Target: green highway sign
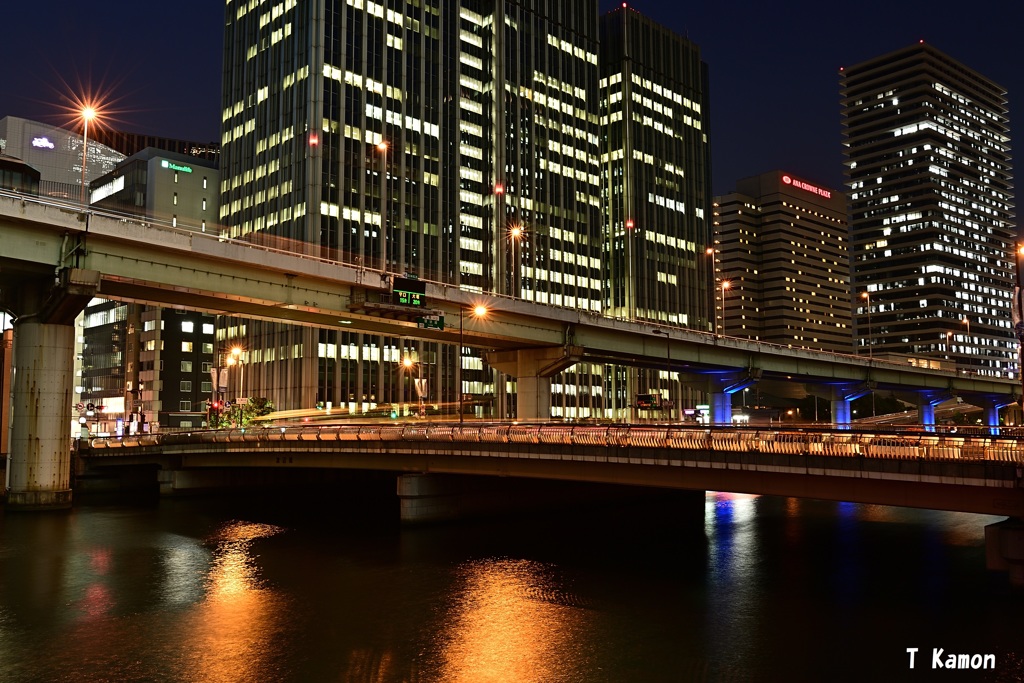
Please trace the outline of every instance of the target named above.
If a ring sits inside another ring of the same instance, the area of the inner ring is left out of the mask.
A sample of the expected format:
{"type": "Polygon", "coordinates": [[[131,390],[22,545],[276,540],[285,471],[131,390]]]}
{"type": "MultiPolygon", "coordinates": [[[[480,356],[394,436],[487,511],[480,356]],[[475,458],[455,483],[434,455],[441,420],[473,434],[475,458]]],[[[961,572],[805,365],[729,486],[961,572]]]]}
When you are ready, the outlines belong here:
{"type": "Polygon", "coordinates": [[[433,329],[444,330],[444,316],[430,316],[428,317],[420,317],[416,319],[419,327],[427,329],[433,329]]]}

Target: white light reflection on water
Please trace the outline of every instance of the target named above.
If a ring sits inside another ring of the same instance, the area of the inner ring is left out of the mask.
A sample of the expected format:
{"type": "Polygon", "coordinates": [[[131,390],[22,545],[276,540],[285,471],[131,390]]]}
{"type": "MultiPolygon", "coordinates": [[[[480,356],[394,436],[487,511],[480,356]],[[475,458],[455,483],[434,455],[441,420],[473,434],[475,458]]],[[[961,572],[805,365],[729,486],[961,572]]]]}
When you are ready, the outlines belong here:
{"type": "Polygon", "coordinates": [[[721,492],[708,492],[705,501],[705,529],[709,542],[707,587],[708,599],[708,626],[706,640],[712,659],[727,669],[749,658],[756,647],[758,634],[757,622],[761,598],[760,572],[758,568],[758,539],[755,526],[759,496],[721,492]]]}
{"type": "Polygon", "coordinates": [[[441,637],[440,679],[448,683],[476,683],[580,680],[577,672],[568,670],[587,658],[579,652],[587,647],[583,641],[588,619],[584,611],[573,605],[545,565],[531,560],[480,560],[467,564],[462,570],[463,587],[452,590],[459,595],[447,621],[451,625],[441,637]]]}

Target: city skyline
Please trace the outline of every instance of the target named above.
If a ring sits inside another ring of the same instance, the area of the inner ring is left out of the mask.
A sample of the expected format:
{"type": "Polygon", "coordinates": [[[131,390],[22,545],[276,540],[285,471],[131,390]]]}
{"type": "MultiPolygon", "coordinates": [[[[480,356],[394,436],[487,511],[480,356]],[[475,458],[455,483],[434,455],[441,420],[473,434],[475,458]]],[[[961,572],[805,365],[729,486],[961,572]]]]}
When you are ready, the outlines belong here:
{"type": "MultiPolygon", "coordinates": [[[[1024,76],[1015,67],[1014,40],[1024,19],[1024,7],[1006,6],[966,14],[951,2],[865,3],[854,13],[839,13],[805,1],[773,5],[750,2],[719,4],[698,1],[683,8],[648,0],[629,3],[630,7],[696,43],[710,71],[713,190],[717,195],[733,191],[738,180],[781,167],[834,189],[843,189],[839,108],[839,68],[924,40],[1008,89],[1011,141],[1015,136],[1015,115],[1024,101],[1024,76]]],[[[200,0],[183,0],[172,7],[158,3],[142,8],[120,3],[102,14],[46,0],[41,3],[8,7],[11,29],[0,47],[0,115],[19,116],[57,125],[69,125],[68,94],[101,88],[111,98],[112,128],[202,142],[219,140],[223,4],[200,0]],[[152,27],[176,27],[181,39],[154,38],[152,27]]],[[[601,15],[622,3],[599,0],[601,15]]]]}

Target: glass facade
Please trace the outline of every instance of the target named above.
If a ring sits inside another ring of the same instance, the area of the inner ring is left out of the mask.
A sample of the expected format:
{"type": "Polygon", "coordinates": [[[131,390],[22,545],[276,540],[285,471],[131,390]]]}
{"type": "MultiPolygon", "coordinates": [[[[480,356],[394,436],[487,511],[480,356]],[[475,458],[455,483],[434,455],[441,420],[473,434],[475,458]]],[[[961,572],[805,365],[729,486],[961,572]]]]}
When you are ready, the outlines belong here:
{"type": "Polygon", "coordinates": [[[964,372],[993,376],[1016,376],[1016,343],[1011,330],[1010,304],[1015,278],[1014,256],[1016,239],[1006,93],[1004,89],[923,42],[841,71],[844,148],[853,248],[852,295],[859,353],[889,353],[951,360],[964,372]]]}
{"type": "MultiPolygon", "coordinates": [[[[711,236],[711,170],[708,105],[708,71],[696,45],[624,6],[602,17],[600,42],[601,200],[604,213],[605,311],[610,316],[709,331],[712,326],[710,296],[711,264],[705,255],[711,236]]],[[[623,368],[607,368],[606,391],[615,406],[631,405],[636,392],[660,391],[669,400],[680,377],[669,368],[636,372],[623,368]]],[[[694,396],[681,398],[692,409],[694,396]]]]}
{"type": "MultiPolygon", "coordinates": [[[[601,230],[598,109],[592,94],[598,90],[596,2],[391,1],[291,0],[263,3],[227,2],[223,98],[221,216],[225,236],[263,242],[391,274],[408,274],[469,289],[593,311],[601,311],[601,230]]],[[[260,321],[230,321],[227,325],[246,336],[222,341],[244,345],[252,354],[254,390],[284,408],[302,408],[324,403],[363,411],[375,404],[402,402],[409,397],[409,383],[398,364],[408,356],[422,368],[432,402],[453,405],[461,392],[497,415],[514,414],[514,384],[468,353],[448,345],[331,330],[311,330],[260,321]]],[[[578,396],[576,375],[555,381],[575,385],[566,395],[578,396]]]]}

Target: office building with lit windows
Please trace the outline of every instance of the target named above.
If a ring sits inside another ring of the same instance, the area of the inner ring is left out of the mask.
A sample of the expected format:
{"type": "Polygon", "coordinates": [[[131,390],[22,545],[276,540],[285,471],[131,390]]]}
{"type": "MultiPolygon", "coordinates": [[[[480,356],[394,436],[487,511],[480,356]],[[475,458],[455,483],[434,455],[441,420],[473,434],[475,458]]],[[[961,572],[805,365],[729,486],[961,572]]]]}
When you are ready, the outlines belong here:
{"type": "MultiPolygon", "coordinates": [[[[707,66],[701,59],[699,47],[624,5],[601,17],[601,44],[602,199],[606,232],[606,312],[609,316],[711,331],[710,304],[711,261],[705,256],[711,233],[711,193],[707,66]]],[[[667,400],[693,404],[693,400],[672,393],[680,377],[669,368],[634,373],[624,368],[608,368],[608,394],[616,397],[616,405],[632,403],[631,396],[638,392],[658,392],[667,400]]]]}
{"type": "Polygon", "coordinates": [[[795,347],[846,353],[853,351],[849,277],[849,243],[845,195],[786,172],[774,171],[738,181],[734,193],[714,198],[714,248],[717,333],[795,347]]]}
{"type": "MultiPolygon", "coordinates": [[[[82,315],[81,400],[102,407],[89,428],[102,433],[115,433],[120,420],[122,433],[133,433],[154,428],[187,429],[207,424],[207,400],[212,397],[213,383],[210,371],[214,363],[215,316],[202,312],[93,298],[82,315]]],[[[219,204],[219,173],[214,162],[165,150],[147,148],[119,163],[113,170],[91,182],[87,192],[93,208],[156,222],[169,227],[203,232],[214,230],[219,204]]]]}
{"type": "Polygon", "coordinates": [[[860,353],[889,353],[955,363],[961,371],[994,376],[1017,375],[1017,345],[1012,332],[1010,309],[1015,276],[1014,256],[1016,236],[1006,89],[923,42],[843,69],[840,74],[844,156],[850,207],[854,316],[860,353]]]}
{"type": "MultiPolygon", "coordinates": [[[[226,13],[222,140],[221,221],[225,236],[268,242],[393,275],[409,274],[483,293],[510,295],[554,305],[600,312],[602,232],[598,105],[597,2],[576,0],[527,3],[487,0],[440,0],[343,3],[324,0],[283,0],[262,3],[228,0],[226,13]]],[[[430,387],[428,403],[453,405],[461,393],[496,415],[514,414],[515,383],[487,367],[476,355],[452,345],[232,318],[218,331],[220,347],[244,347],[245,384],[283,409],[325,404],[359,410],[409,397],[398,363],[412,356],[430,387]]],[[[569,372],[554,381],[565,388],[552,404],[554,412],[588,410],[601,382],[569,372]]],[[[381,293],[367,290],[368,307],[381,293]]]]}
{"type": "Polygon", "coordinates": [[[82,201],[82,184],[83,176],[86,183],[113,169],[115,165],[124,159],[125,155],[93,139],[88,139],[88,151],[83,155],[83,145],[86,141],[80,134],[55,126],[12,116],[0,117],[0,153],[21,160],[40,173],[40,178],[37,190],[40,196],[77,202],[82,201]],[[83,175],[83,162],[86,170],[83,175]]]}

